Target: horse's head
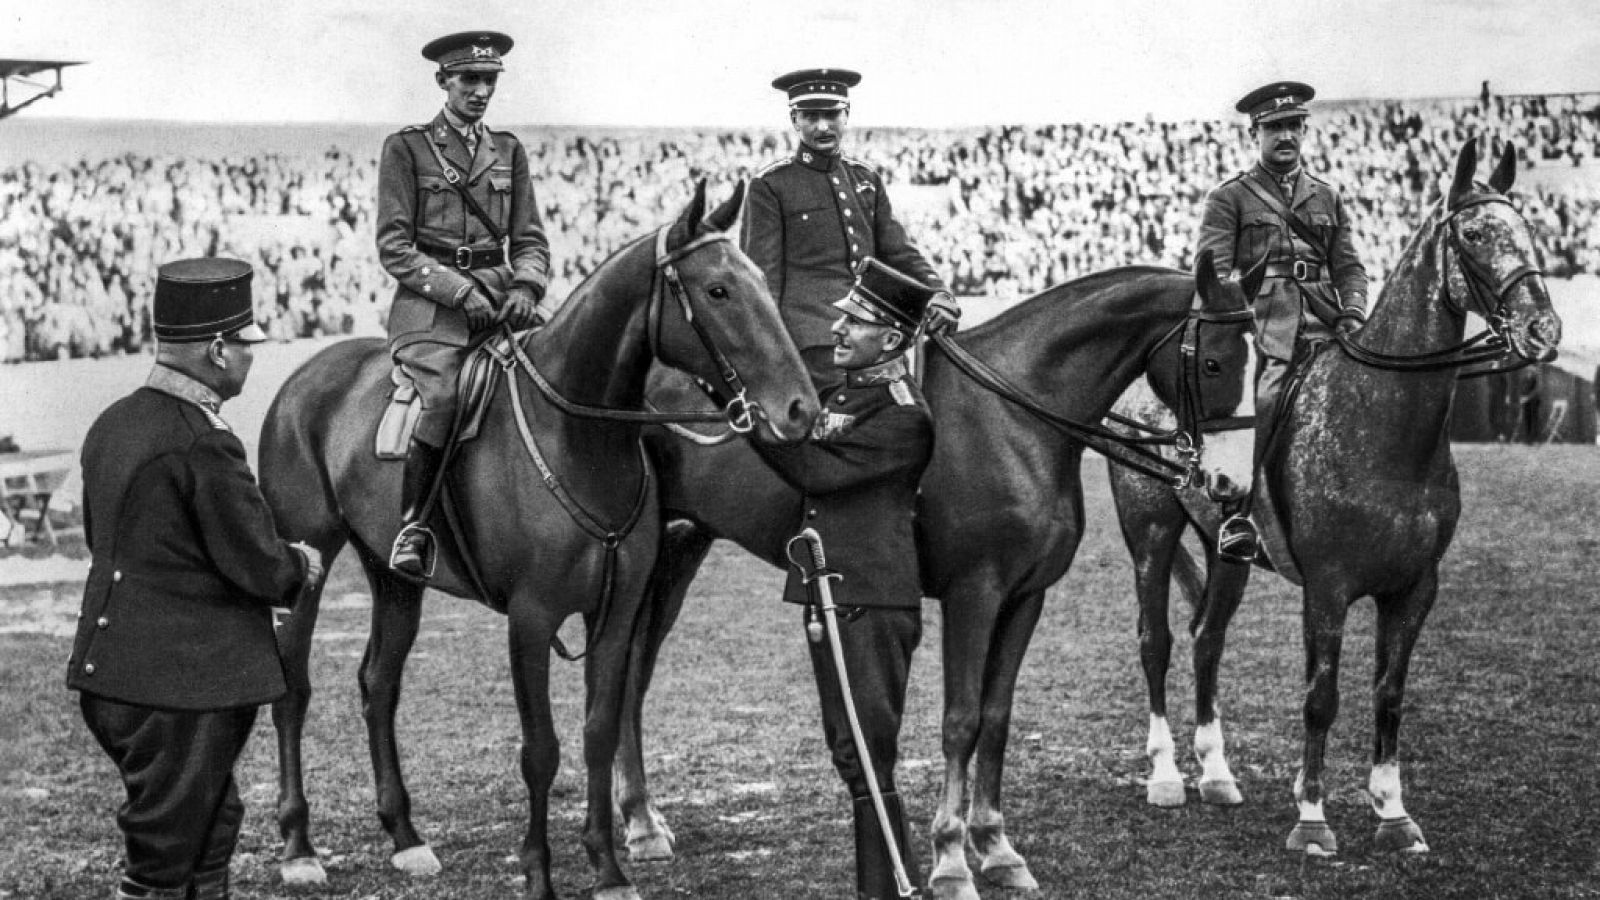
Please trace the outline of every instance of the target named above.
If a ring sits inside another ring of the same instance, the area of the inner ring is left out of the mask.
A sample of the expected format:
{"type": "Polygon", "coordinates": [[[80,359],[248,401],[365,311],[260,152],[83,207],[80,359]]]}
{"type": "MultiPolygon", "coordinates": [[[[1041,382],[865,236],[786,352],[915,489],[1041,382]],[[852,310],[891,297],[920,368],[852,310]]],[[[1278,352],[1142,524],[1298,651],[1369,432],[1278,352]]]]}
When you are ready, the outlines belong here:
{"type": "Polygon", "coordinates": [[[1446,265],[1446,294],[1458,309],[1475,312],[1486,320],[1493,331],[1521,358],[1534,363],[1554,359],[1561,336],[1561,322],[1551,305],[1529,225],[1505,196],[1516,176],[1517,156],[1514,146],[1508,143],[1487,185],[1476,183],[1473,178],[1477,163],[1476,141],[1468,141],[1459,152],[1454,178],[1445,203],[1446,217],[1441,227],[1446,259],[1454,258],[1456,265],[1446,265]]]}
{"type": "Polygon", "coordinates": [[[1174,334],[1159,345],[1147,369],[1147,377],[1159,398],[1177,413],[1181,452],[1197,456],[1197,470],[1209,495],[1218,500],[1237,499],[1248,490],[1252,476],[1255,359],[1252,304],[1264,278],[1264,258],[1236,281],[1219,278],[1209,249],[1196,260],[1195,281],[1198,300],[1174,334]]]}
{"type": "Polygon", "coordinates": [[[705,182],[698,182],[692,202],[655,240],[659,283],[649,326],[658,361],[696,376],[717,401],[727,405],[736,428],[753,428],[756,438],[788,443],[804,439],[820,409],[802,360],[787,333],[761,272],[728,233],[738,215],[744,189],[742,182],[727,201],[705,216],[705,182]]]}

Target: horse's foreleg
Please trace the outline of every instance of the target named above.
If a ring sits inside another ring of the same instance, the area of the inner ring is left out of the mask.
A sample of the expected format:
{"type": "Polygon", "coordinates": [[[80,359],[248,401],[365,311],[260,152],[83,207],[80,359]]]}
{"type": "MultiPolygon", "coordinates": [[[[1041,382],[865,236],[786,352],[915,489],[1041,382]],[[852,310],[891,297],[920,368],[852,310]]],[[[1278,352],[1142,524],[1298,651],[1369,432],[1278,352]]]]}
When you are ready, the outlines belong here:
{"type": "Polygon", "coordinates": [[[279,762],[277,820],[283,843],[279,873],[285,885],[295,887],[326,884],[327,878],[310,837],[309,804],[306,796],[302,755],[304,726],[312,693],[309,671],[309,659],[323,586],[319,585],[301,596],[290,615],[282,619],[277,634],[288,690],[284,697],[272,705],[272,717],[277,738],[279,762]]]}
{"type": "Polygon", "coordinates": [[[1328,733],[1336,717],[1339,703],[1337,678],[1349,600],[1343,593],[1309,581],[1304,592],[1303,625],[1306,660],[1306,692],[1304,704],[1304,742],[1302,767],[1296,779],[1294,793],[1299,815],[1298,823],[1286,842],[1286,848],[1318,856],[1335,855],[1338,843],[1327,822],[1324,807],[1326,794],[1322,779],[1328,733]]]}
{"type": "Polygon", "coordinates": [[[396,848],[390,863],[411,876],[433,876],[442,869],[437,858],[417,832],[411,820],[411,800],[401,770],[395,726],[395,717],[400,697],[404,665],[418,633],[423,589],[390,574],[385,563],[374,558],[364,558],[372,591],[371,631],[358,675],[377,794],[377,811],[381,823],[396,848]]]}
{"type": "Polygon", "coordinates": [[[983,689],[980,726],[976,750],[973,799],[968,818],[970,841],[980,860],[980,870],[990,884],[1020,890],[1038,890],[1038,884],[1023,857],[1014,850],[1005,832],[1001,798],[1005,755],[1017,678],[1043,607],[1044,591],[1021,595],[1002,606],[1000,619],[991,638],[986,678],[983,689]]]}
{"type": "Polygon", "coordinates": [[[984,668],[989,641],[998,615],[999,595],[992,591],[973,591],[950,595],[942,599],[943,628],[944,700],[942,743],[945,771],[942,797],[931,828],[934,859],[929,886],[933,900],[979,900],[966,856],[967,832],[965,813],[968,789],[967,770],[976,746],[980,722],[984,668]]]}
{"type": "Polygon", "coordinates": [[[642,749],[642,712],[660,649],[680,613],[689,585],[715,539],[689,522],[681,520],[670,524],[663,532],[663,544],[640,611],[641,619],[631,647],[619,749],[615,773],[615,800],[623,824],[631,862],[672,860],[674,836],[666,821],[651,802],[642,749]]]}
{"type": "MultiPolygon", "coordinates": [[[[630,642],[640,610],[641,585],[636,578],[632,584],[619,584],[616,605],[585,662],[587,706],[584,731],[584,755],[587,791],[586,820],[581,839],[597,878],[592,896],[597,900],[639,900],[639,895],[620,867],[616,851],[612,789],[623,710],[623,698],[628,689],[630,642]]],[[[586,627],[592,631],[600,624],[597,615],[587,616],[586,627]]]]}
{"type": "Polygon", "coordinates": [[[1373,765],[1369,781],[1369,793],[1373,809],[1380,818],[1376,839],[1376,849],[1409,853],[1425,853],[1429,850],[1421,830],[1408,815],[1403,805],[1398,744],[1405,685],[1412,653],[1424,622],[1432,607],[1437,591],[1437,572],[1431,569],[1408,593],[1399,596],[1377,598],[1376,659],[1374,674],[1374,742],[1373,765]]]}
{"type": "Polygon", "coordinates": [[[553,900],[555,894],[551,879],[551,858],[548,836],[549,796],[559,765],[559,740],[554,728],[549,690],[551,653],[550,641],[560,623],[541,611],[523,608],[534,604],[513,599],[508,622],[511,673],[522,731],[520,767],[529,795],[529,823],[519,854],[520,865],[526,878],[528,895],[535,900],[553,900]]]}
{"type": "Polygon", "coordinates": [[[1175,554],[1179,551],[1182,508],[1178,528],[1162,522],[1131,523],[1125,515],[1123,521],[1123,534],[1134,563],[1138,609],[1138,637],[1140,661],[1146,680],[1150,713],[1146,750],[1151,766],[1147,787],[1147,803],[1163,807],[1181,806],[1185,801],[1184,779],[1176,764],[1176,750],[1168,721],[1166,686],[1172,641],[1168,612],[1170,584],[1175,554]]]}
{"type": "Polygon", "coordinates": [[[1193,656],[1196,696],[1196,730],[1194,740],[1194,751],[1201,768],[1199,788],[1203,802],[1219,805],[1239,805],[1243,799],[1225,755],[1225,745],[1218,696],[1218,682],[1228,626],[1242,599],[1250,572],[1250,565],[1220,561],[1213,555],[1194,635],[1193,656]]]}

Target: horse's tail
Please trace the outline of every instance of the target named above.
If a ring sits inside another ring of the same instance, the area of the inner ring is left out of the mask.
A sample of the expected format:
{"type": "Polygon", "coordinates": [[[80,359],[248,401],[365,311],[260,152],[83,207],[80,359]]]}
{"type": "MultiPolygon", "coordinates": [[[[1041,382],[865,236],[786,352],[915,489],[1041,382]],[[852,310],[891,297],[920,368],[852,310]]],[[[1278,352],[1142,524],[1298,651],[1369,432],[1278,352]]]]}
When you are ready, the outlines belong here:
{"type": "Polygon", "coordinates": [[[1180,544],[1175,550],[1171,578],[1192,611],[1188,629],[1191,637],[1196,634],[1205,612],[1204,608],[1206,575],[1193,555],[1188,549],[1180,544]]]}

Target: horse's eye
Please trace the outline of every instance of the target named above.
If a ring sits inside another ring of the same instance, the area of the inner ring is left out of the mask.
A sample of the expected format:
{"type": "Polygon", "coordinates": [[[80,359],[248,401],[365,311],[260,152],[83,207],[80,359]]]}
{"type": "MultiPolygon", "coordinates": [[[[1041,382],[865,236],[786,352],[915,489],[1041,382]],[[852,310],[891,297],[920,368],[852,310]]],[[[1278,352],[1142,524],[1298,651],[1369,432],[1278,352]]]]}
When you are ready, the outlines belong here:
{"type": "Polygon", "coordinates": [[[713,299],[720,300],[728,299],[729,293],[726,287],[720,284],[711,286],[708,290],[708,293],[713,299]]]}
{"type": "Polygon", "coordinates": [[[1471,226],[1463,229],[1461,233],[1463,240],[1470,244],[1480,244],[1484,237],[1484,231],[1480,228],[1475,226],[1471,226]]]}
{"type": "Polygon", "coordinates": [[[1222,368],[1219,362],[1214,359],[1208,359],[1204,360],[1204,372],[1209,376],[1216,376],[1221,374],[1222,368]]]}

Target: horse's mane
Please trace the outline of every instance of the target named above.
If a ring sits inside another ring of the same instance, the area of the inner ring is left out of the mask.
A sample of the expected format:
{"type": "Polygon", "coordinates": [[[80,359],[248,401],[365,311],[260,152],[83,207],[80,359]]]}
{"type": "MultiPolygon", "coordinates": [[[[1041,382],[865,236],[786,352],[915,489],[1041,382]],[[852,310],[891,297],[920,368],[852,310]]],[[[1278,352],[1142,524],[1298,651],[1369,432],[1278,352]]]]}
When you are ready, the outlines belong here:
{"type": "Polygon", "coordinates": [[[978,337],[990,332],[1013,327],[1012,323],[1041,313],[1044,308],[1071,307],[1081,304],[1105,299],[1108,292],[1124,292],[1136,289],[1147,278],[1177,277],[1187,283],[1193,281],[1190,273],[1167,267],[1151,265],[1131,265],[1096,272],[1048,287],[1023,299],[982,324],[962,331],[961,335],[978,337]]]}

